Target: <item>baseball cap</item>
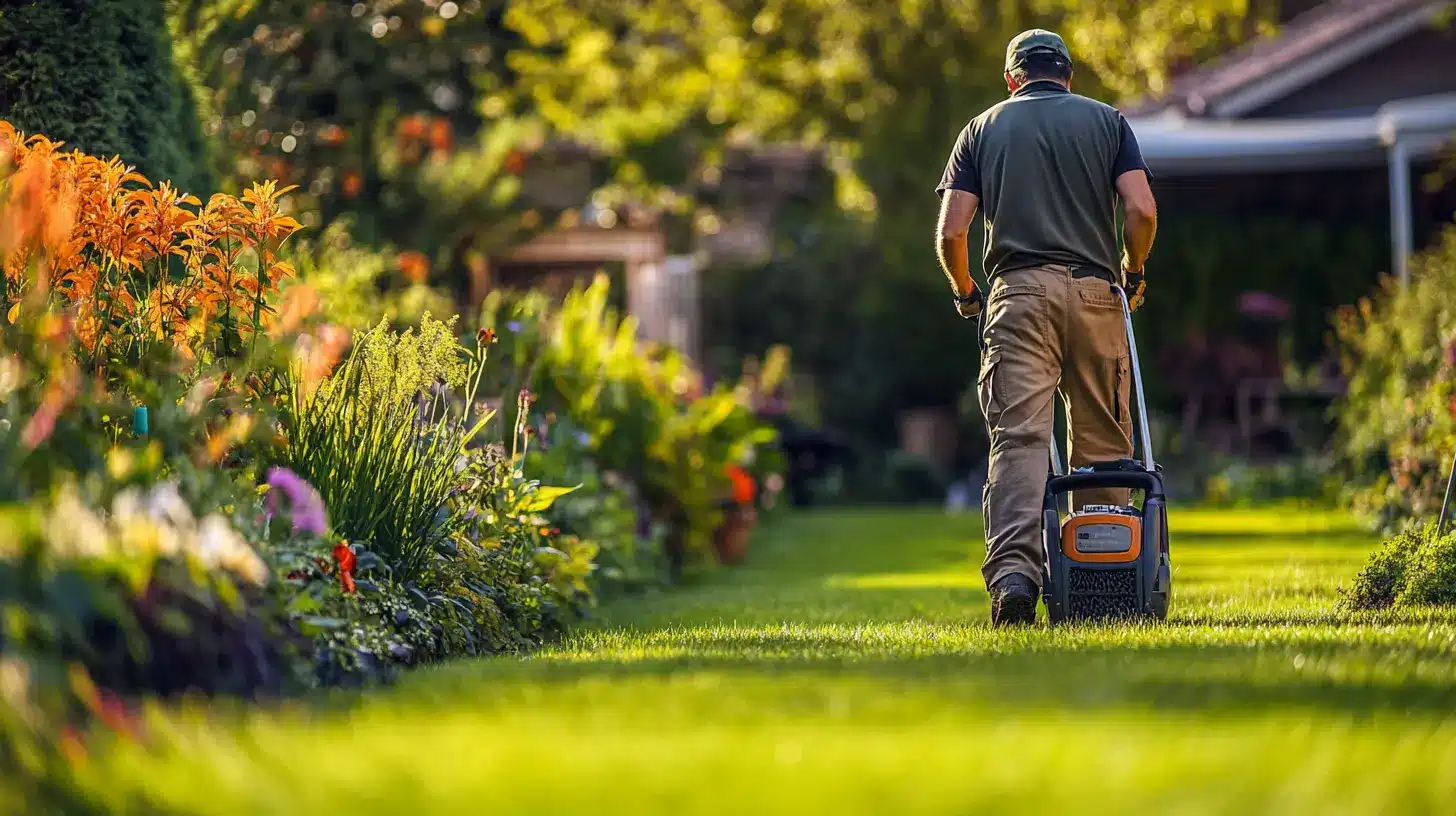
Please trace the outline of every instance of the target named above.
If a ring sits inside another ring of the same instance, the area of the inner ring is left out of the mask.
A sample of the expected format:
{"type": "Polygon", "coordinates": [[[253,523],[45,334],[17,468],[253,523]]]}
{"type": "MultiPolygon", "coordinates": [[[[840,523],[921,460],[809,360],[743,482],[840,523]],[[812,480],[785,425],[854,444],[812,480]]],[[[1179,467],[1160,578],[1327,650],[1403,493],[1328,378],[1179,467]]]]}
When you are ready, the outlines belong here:
{"type": "Polygon", "coordinates": [[[1021,67],[1028,56],[1039,53],[1051,55],[1061,58],[1071,65],[1072,61],[1068,48],[1062,38],[1055,33],[1042,29],[1032,29],[1020,33],[1010,41],[1007,48],[1005,66],[1005,70],[1009,72],[1021,67]]]}

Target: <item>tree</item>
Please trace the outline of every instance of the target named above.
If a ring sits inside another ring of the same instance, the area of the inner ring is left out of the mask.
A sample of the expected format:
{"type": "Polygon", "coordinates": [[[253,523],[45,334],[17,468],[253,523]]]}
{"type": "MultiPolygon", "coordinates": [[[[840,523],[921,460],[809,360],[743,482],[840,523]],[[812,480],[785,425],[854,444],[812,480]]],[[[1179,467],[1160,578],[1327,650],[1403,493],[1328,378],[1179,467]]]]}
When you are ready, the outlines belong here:
{"type": "MultiPolygon", "coordinates": [[[[937,204],[933,189],[956,134],[972,116],[1005,96],[1002,72],[1005,45],[1013,33],[1039,24],[1061,30],[1079,62],[1078,91],[1103,98],[1158,89],[1172,64],[1208,52],[1246,33],[1249,18],[1264,15],[1247,0],[980,0],[637,0],[515,0],[504,18],[529,46],[508,54],[519,97],[531,101],[554,127],[616,159],[617,180],[642,198],[653,199],[683,180],[712,176],[732,146],[789,142],[821,148],[835,177],[833,203],[818,218],[859,224],[849,235],[840,227],[838,252],[816,246],[814,266],[786,256],[771,267],[815,282],[800,288],[826,293],[803,305],[833,311],[819,319],[800,312],[799,326],[848,325],[838,362],[823,360],[819,378],[840,382],[823,401],[839,423],[885,431],[898,408],[954,404],[977,366],[972,332],[952,313],[929,238],[937,204]],[[700,164],[668,178],[651,172],[655,154],[677,155],[686,142],[700,164]]],[[[819,337],[762,337],[756,346],[788,339],[800,361],[805,345],[823,348],[819,337]]],[[[748,284],[745,298],[765,290],[748,284]]]]}
{"type": "Polygon", "coordinates": [[[347,218],[356,239],[426,252],[437,267],[450,264],[459,274],[471,250],[488,250],[512,243],[543,220],[519,196],[527,153],[544,144],[545,127],[503,104],[497,90],[510,81],[502,59],[515,37],[501,25],[499,3],[383,0],[349,3],[308,0],[174,0],[174,19],[189,58],[209,90],[207,128],[227,147],[225,173],[244,178],[265,174],[299,186],[299,205],[315,227],[347,218]]]}
{"type": "Polygon", "coordinates": [[[174,63],[163,0],[76,0],[64,4],[39,0],[0,0],[0,116],[26,132],[41,132],[72,147],[97,155],[118,155],[153,179],[170,179],[180,187],[202,193],[210,185],[191,92],[174,63]]]}

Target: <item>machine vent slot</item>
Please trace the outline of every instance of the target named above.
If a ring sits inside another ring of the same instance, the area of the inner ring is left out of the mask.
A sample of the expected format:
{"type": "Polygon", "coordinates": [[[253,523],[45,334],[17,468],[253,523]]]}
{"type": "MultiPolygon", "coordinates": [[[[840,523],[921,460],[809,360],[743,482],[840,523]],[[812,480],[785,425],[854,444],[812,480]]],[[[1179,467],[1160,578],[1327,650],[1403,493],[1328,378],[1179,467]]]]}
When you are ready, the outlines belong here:
{"type": "Polygon", "coordinates": [[[1137,591],[1137,573],[1135,568],[1115,569],[1093,569],[1070,567],[1068,573],[1068,594],[1073,595],[1129,595],[1135,602],[1137,591]]]}

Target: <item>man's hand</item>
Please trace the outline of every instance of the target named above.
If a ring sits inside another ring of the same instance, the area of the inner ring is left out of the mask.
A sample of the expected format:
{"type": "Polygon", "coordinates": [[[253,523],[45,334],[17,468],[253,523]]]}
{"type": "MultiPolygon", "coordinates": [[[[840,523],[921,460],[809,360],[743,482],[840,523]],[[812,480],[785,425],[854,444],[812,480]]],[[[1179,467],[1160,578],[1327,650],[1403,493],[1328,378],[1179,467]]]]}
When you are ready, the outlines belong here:
{"type": "Polygon", "coordinates": [[[978,287],[972,281],[970,293],[963,297],[954,297],[956,308],[961,317],[968,319],[976,317],[982,313],[985,304],[984,297],[978,287]]]}
{"type": "Polygon", "coordinates": [[[1143,271],[1134,271],[1126,267],[1122,270],[1124,282],[1123,287],[1127,297],[1130,311],[1136,312],[1145,303],[1145,276],[1143,271]]]}

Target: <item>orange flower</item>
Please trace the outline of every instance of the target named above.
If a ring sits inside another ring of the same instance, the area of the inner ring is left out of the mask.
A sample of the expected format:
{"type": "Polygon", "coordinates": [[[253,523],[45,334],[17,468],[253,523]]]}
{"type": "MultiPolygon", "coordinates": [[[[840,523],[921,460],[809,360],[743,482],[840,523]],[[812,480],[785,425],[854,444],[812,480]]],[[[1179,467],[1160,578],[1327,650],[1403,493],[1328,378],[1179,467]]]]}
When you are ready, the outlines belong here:
{"type": "Polygon", "coordinates": [[[400,271],[410,282],[418,285],[426,282],[429,276],[430,266],[429,259],[421,252],[411,250],[400,253],[397,259],[397,266],[400,271]]]}
{"type": "Polygon", "coordinates": [[[203,345],[223,337],[243,337],[266,325],[272,312],[269,300],[294,269],[277,258],[278,248],[302,226],[282,210],[282,200],[293,188],[268,182],[252,185],[240,199],[224,195],[213,196],[206,205],[165,182],[155,186],[117,158],[105,160],[75,151],[60,152],[60,145],[41,136],[26,136],[0,120],[0,165],[13,165],[0,211],[0,260],[12,295],[52,291],[55,303],[75,316],[73,343],[97,360],[108,343],[141,327],[144,341],[170,343],[184,358],[194,358],[203,345]],[[258,258],[256,266],[247,262],[250,252],[258,258]]]}
{"type": "Polygon", "coordinates": [[[429,141],[432,152],[438,156],[448,156],[453,149],[454,143],[453,130],[450,122],[446,119],[437,118],[431,121],[429,128],[429,141]]]}
{"type": "Polygon", "coordinates": [[[361,175],[357,171],[349,170],[344,176],[341,189],[346,198],[353,198],[358,196],[363,190],[363,180],[361,175]]]}
{"type": "Polygon", "coordinates": [[[318,292],[312,287],[306,284],[296,284],[285,292],[278,319],[269,333],[276,337],[290,334],[296,330],[305,319],[317,311],[319,304],[318,292]]]}
{"type": "Polygon", "coordinates": [[[310,393],[332,371],[334,366],[342,357],[350,342],[350,332],[345,328],[332,325],[326,325],[318,328],[315,332],[300,336],[295,344],[294,357],[301,363],[302,375],[302,385],[305,393],[310,393]]]}
{"type": "Polygon", "coordinates": [[[320,129],[318,141],[321,145],[332,147],[343,144],[347,137],[346,131],[338,125],[330,124],[320,129]]]}
{"type": "Polygon", "coordinates": [[[426,118],[420,114],[411,114],[400,121],[397,127],[397,134],[401,140],[415,140],[423,138],[426,132],[426,118]]]}
{"type": "Polygon", "coordinates": [[[60,728],[59,747],[66,760],[74,766],[81,766],[87,758],[87,749],[81,732],[73,726],[65,725],[60,728]]]}

